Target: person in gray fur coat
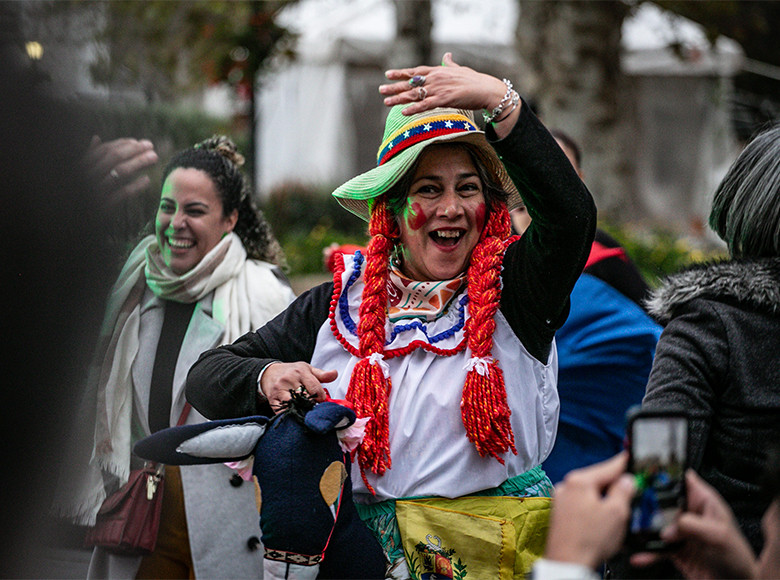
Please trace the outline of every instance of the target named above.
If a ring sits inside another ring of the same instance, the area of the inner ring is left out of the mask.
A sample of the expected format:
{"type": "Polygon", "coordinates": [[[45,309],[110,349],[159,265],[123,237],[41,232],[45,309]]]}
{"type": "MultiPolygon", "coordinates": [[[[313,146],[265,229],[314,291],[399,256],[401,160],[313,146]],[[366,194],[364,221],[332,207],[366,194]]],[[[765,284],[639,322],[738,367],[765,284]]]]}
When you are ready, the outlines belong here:
{"type": "Polygon", "coordinates": [[[652,315],[667,325],[659,341],[642,408],[683,408],[692,417],[690,442],[691,466],[722,495],[731,506],[742,529],[756,552],[762,549],[761,519],[771,500],[760,493],[759,477],[768,445],[780,440],[780,124],[755,136],[738,157],[715,192],[709,219],[710,226],[727,244],[731,259],[696,265],[667,279],[652,295],[647,305],[652,315]]]}

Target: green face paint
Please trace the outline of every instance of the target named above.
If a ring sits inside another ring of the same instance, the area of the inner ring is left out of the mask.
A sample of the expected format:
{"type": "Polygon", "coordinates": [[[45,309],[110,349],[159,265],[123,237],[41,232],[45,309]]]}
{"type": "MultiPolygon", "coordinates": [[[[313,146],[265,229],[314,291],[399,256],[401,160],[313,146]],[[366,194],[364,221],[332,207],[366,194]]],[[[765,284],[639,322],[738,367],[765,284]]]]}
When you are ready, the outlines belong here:
{"type": "MultiPolygon", "coordinates": [[[[156,230],[160,230],[161,226],[161,215],[167,215],[172,216],[177,210],[177,204],[173,189],[172,181],[170,179],[166,179],[161,188],[161,199],[160,199],[155,221],[156,225],[156,230]]],[[[167,225],[171,226],[171,221],[169,220],[167,225]]]]}
{"type": "Polygon", "coordinates": [[[155,233],[162,258],[170,269],[177,274],[183,274],[196,266],[211,249],[232,230],[237,219],[237,209],[228,217],[223,216],[223,207],[217,190],[213,181],[207,173],[199,169],[179,167],[172,171],[163,184],[157,213],[155,233]]]}

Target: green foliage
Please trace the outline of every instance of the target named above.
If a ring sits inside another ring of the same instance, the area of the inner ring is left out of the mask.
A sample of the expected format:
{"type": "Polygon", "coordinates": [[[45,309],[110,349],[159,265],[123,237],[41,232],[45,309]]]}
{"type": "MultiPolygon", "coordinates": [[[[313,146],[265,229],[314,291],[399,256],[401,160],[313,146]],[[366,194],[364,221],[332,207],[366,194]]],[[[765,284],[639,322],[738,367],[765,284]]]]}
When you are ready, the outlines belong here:
{"type": "MultiPolygon", "coordinates": [[[[368,242],[366,223],[343,209],[332,197],[329,190],[314,190],[294,184],[276,191],[262,208],[287,256],[291,276],[324,272],[322,249],[333,243],[364,245],[368,242]]],[[[671,230],[638,228],[631,224],[602,223],[598,226],[619,241],[651,286],[657,286],[661,279],[693,263],[725,256],[725,250],[699,247],[671,230]]]]}
{"type": "Polygon", "coordinates": [[[280,188],[272,192],[268,201],[264,204],[263,209],[268,219],[272,221],[277,232],[309,232],[316,226],[321,225],[342,233],[357,235],[364,235],[367,227],[365,222],[341,207],[332,195],[330,189],[312,188],[297,184],[291,184],[280,188]]]}
{"type": "Polygon", "coordinates": [[[411,575],[413,579],[419,578],[421,563],[420,565],[419,558],[417,552],[412,552],[407,559],[407,565],[411,575]]]}
{"type": "Polygon", "coordinates": [[[291,276],[324,272],[322,249],[333,243],[365,245],[368,239],[365,222],[343,209],[327,191],[310,189],[296,185],[277,190],[262,208],[286,254],[291,276]]]}
{"type": "Polygon", "coordinates": [[[147,138],[153,141],[162,159],[166,157],[166,151],[160,151],[161,147],[169,148],[172,152],[191,145],[216,133],[228,133],[240,148],[246,144],[246,135],[234,135],[228,120],[210,116],[197,110],[165,104],[151,105],[130,105],[124,104],[118,106],[103,102],[92,102],[83,104],[84,108],[89,110],[94,128],[104,141],[121,137],[147,138]]]}
{"type": "Polygon", "coordinates": [[[467,572],[465,563],[462,562],[460,558],[458,558],[457,562],[453,563],[454,580],[461,580],[465,578],[468,574],[467,572]]]}
{"type": "Polygon", "coordinates": [[[669,230],[658,229],[652,230],[637,229],[628,224],[620,225],[601,223],[599,227],[618,240],[625,249],[630,258],[635,262],[647,281],[652,287],[656,287],[665,276],[676,272],[692,263],[724,257],[726,254],[725,250],[706,249],[692,245],[690,241],[669,230]]]}
{"type": "MultiPolygon", "coordinates": [[[[365,223],[342,208],[332,197],[329,190],[318,190],[292,185],[275,192],[262,208],[286,254],[291,276],[324,272],[322,249],[333,243],[365,245],[368,239],[365,223]]],[[[671,230],[638,228],[631,224],[600,223],[599,227],[619,241],[651,286],[655,287],[665,277],[693,263],[723,257],[727,254],[724,249],[705,248],[695,244],[671,230]]]]}
{"type": "Polygon", "coordinates": [[[182,93],[202,88],[204,82],[228,81],[245,97],[250,93],[255,75],[275,52],[289,53],[293,35],[275,23],[275,16],[281,8],[292,0],[235,1],[165,0],[115,0],[103,4],[105,24],[100,38],[109,49],[98,54],[91,68],[94,81],[111,86],[142,86],[150,101],[172,101],[182,93]]]}
{"type": "Polygon", "coordinates": [[[307,234],[296,233],[277,235],[286,255],[290,276],[296,276],[304,274],[321,273],[326,271],[323,262],[323,249],[333,243],[365,245],[366,237],[348,236],[323,226],[317,226],[307,234]]]}

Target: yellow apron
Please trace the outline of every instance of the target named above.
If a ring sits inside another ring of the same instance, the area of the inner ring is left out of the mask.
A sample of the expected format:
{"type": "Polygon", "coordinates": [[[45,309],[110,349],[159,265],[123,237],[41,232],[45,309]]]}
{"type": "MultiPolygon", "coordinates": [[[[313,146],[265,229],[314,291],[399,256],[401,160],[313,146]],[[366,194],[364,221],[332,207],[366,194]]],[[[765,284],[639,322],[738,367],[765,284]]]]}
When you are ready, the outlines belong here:
{"type": "Polygon", "coordinates": [[[397,500],[395,506],[403,547],[411,577],[418,580],[433,578],[472,579],[523,579],[530,570],[533,562],[543,554],[549,522],[551,499],[546,497],[468,496],[454,499],[436,498],[397,500]]]}

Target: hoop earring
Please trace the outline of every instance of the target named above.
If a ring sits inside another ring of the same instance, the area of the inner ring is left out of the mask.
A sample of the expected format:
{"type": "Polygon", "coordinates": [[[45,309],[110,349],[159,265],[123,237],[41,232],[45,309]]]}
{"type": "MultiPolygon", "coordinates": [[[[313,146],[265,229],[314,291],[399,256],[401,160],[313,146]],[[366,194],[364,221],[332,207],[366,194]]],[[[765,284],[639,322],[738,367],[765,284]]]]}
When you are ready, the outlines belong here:
{"type": "Polygon", "coordinates": [[[400,270],[402,264],[403,246],[399,241],[393,247],[391,251],[390,258],[390,262],[393,267],[400,270]]]}

